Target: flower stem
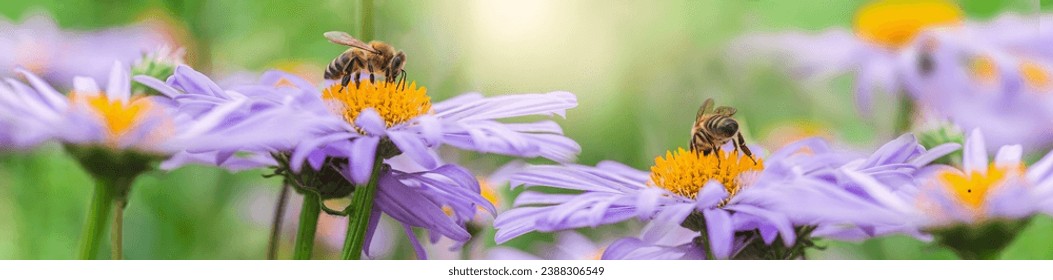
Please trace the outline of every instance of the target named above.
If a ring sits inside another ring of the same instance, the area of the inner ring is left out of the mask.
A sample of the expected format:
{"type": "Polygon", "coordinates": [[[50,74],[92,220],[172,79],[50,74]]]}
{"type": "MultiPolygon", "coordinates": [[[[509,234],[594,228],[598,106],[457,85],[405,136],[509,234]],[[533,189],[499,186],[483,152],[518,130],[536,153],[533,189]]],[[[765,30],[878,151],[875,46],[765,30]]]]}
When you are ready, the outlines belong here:
{"type": "Polygon", "coordinates": [[[378,151],[375,159],[370,179],[366,185],[358,187],[354,192],[350,206],[352,210],[349,215],[349,222],[347,234],[342,253],[342,259],[347,260],[355,260],[360,259],[373,208],[376,190],[383,164],[383,158],[378,151]]]}
{"type": "Polygon", "coordinates": [[[320,210],[319,199],[318,194],[306,190],[303,194],[303,200],[302,207],[299,219],[299,226],[296,239],[294,255],[294,259],[299,260],[307,260],[311,258],[320,210]]]}
{"type": "Polygon", "coordinates": [[[360,16],[360,21],[359,25],[361,29],[359,33],[359,39],[366,42],[370,41],[374,39],[373,12],[374,4],[372,0],[361,0],[360,6],[361,10],[360,16]]]}
{"type": "Polygon", "coordinates": [[[916,106],[912,99],[904,94],[900,94],[899,111],[896,117],[894,125],[894,133],[893,137],[896,137],[910,131],[914,117],[916,106]]]}
{"type": "Polygon", "coordinates": [[[111,231],[111,258],[114,260],[123,260],[123,212],[127,204],[125,200],[119,198],[114,200],[116,207],[114,211],[114,220],[111,231]]]}
{"type": "Polygon", "coordinates": [[[106,228],[106,224],[109,220],[109,214],[113,205],[114,189],[111,181],[100,179],[96,179],[95,189],[88,213],[86,225],[84,226],[81,238],[80,251],[79,258],[84,260],[96,258],[102,241],[102,237],[106,228]]]}
{"type": "Polygon", "coordinates": [[[288,194],[290,188],[288,184],[283,183],[273,215],[271,231],[267,252],[267,260],[276,260],[277,256],[278,244],[280,240],[281,227],[283,222],[284,214],[286,206],[287,206],[288,194]]]}

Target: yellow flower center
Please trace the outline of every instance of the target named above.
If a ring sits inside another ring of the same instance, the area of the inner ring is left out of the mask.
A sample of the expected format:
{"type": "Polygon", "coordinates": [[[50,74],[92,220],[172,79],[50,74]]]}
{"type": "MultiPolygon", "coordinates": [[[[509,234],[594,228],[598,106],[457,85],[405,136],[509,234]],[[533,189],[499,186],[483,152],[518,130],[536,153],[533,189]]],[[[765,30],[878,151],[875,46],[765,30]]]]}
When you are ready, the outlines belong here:
{"type": "Polygon", "coordinates": [[[365,108],[373,108],[385,121],[388,128],[406,122],[416,117],[430,112],[431,108],[430,98],[427,94],[426,88],[419,87],[414,83],[401,87],[396,83],[389,83],[381,81],[376,84],[371,83],[367,80],[356,87],[353,82],[345,88],[338,83],[331,86],[323,91],[323,99],[334,102],[333,112],[341,115],[347,122],[352,123],[365,108]]]}
{"type": "Polygon", "coordinates": [[[501,204],[501,200],[500,193],[495,189],[485,180],[480,178],[479,181],[481,192],[481,196],[487,200],[497,208],[500,208],[501,204]]]}
{"type": "Polygon", "coordinates": [[[111,140],[119,139],[122,135],[138,124],[142,118],[149,109],[151,105],[148,99],[141,99],[130,101],[126,103],[119,100],[110,100],[104,93],[100,93],[94,96],[88,97],[79,97],[74,93],[70,93],[70,99],[75,103],[80,102],[87,105],[96,113],[107,129],[111,140]]]}
{"type": "Polygon", "coordinates": [[[954,2],[943,0],[879,0],[870,3],[860,8],[855,17],[854,26],[857,36],[873,43],[894,49],[904,46],[912,40],[923,29],[935,26],[956,25],[963,22],[963,14],[954,2]]]}
{"type": "Polygon", "coordinates": [[[1020,64],[1019,69],[1025,81],[1029,86],[1042,90],[1049,89],[1052,81],[1049,72],[1037,63],[1030,61],[1025,61],[1020,64]]]}
{"type": "MultiPolygon", "coordinates": [[[[1030,60],[1024,60],[1018,66],[1018,70],[1025,84],[1035,89],[1042,90],[1046,90],[1053,86],[1053,78],[1047,70],[1042,65],[1030,60]]],[[[971,63],[970,68],[973,77],[982,82],[989,83],[997,83],[1001,77],[994,58],[985,55],[974,58],[971,63]]]]}
{"type": "Polygon", "coordinates": [[[681,148],[674,152],[667,151],[665,157],[656,157],[654,166],[651,167],[651,180],[649,184],[666,189],[678,195],[689,198],[694,199],[705,184],[712,179],[722,184],[729,194],[729,198],[737,193],[743,185],[744,176],[763,169],[763,161],[759,158],[755,161],[739,154],[722,151],[718,153],[712,153],[705,155],[692,151],[686,151],[681,148]]]}
{"type": "Polygon", "coordinates": [[[945,171],[937,176],[945,186],[947,186],[960,201],[972,209],[980,209],[983,203],[990,191],[999,186],[1007,177],[1009,170],[991,165],[985,174],[975,171],[966,174],[952,171],[945,171]]]}
{"type": "Polygon", "coordinates": [[[979,56],[972,60],[970,67],[973,75],[979,81],[987,83],[995,83],[1001,78],[995,62],[993,58],[988,56],[979,56]]]}

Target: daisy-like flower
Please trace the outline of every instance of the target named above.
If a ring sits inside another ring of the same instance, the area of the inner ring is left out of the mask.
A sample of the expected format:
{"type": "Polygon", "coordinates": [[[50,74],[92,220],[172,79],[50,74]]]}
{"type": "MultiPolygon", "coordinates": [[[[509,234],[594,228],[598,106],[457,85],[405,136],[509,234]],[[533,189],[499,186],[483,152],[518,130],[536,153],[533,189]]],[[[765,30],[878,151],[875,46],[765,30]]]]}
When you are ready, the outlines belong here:
{"type": "Polygon", "coordinates": [[[775,35],[754,35],[742,39],[735,45],[736,52],[748,52],[744,56],[768,53],[787,60],[793,74],[816,80],[825,80],[837,75],[854,72],[856,79],[855,84],[856,102],[863,113],[869,113],[874,89],[890,94],[907,93],[913,95],[903,76],[909,68],[916,67],[917,62],[903,66],[901,56],[909,53],[911,46],[921,34],[938,29],[949,29],[981,35],[974,38],[1002,47],[1028,49],[1032,52],[1050,52],[1041,43],[1036,21],[1022,20],[1016,15],[1007,15],[990,22],[968,22],[958,6],[951,0],[876,0],[860,7],[856,13],[851,30],[839,28],[833,28],[819,35],[812,35],[792,33],[775,35]]]}
{"type": "Polygon", "coordinates": [[[112,28],[96,31],[73,31],[61,29],[51,17],[45,14],[31,14],[22,23],[15,23],[0,19],[0,76],[11,76],[13,69],[20,67],[63,89],[69,89],[75,86],[72,82],[76,76],[85,76],[98,80],[104,80],[109,72],[109,67],[115,60],[130,65],[143,55],[163,45],[172,43],[170,39],[148,26],[142,25],[112,28]]]}
{"type": "MultiPolygon", "coordinates": [[[[74,78],[74,89],[67,95],[60,93],[38,76],[24,69],[18,70],[30,84],[8,78],[0,88],[0,127],[7,128],[0,132],[4,149],[28,149],[47,141],[59,141],[98,182],[83,239],[80,258],[94,258],[112,207],[116,205],[115,220],[119,222],[133,181],[140,174],[149,170],[153,162],[187,148],[200,139],[209,139],[209,133],[224,130],[218,120],[230,110],[223,107],[204,115],[200,121],[194,121],[178,113],[165,98],[132,93],[129,69],[119,63],[114,63],[105,88],[101,87],[95,80],[87,77],[74,78]]],[[[114,258],[120,258],[120,238],[115,238],[115,253],[114,258]]],[[[114,235],[120,236],[119,229],[114,235]]]]}
{"type": "MultiPolygon", "coordinates": [[[[931,115],[943,118],[967,131],[977,128],[984,130],[989,136],[988,150],[993,151],[1002,145],[1019,144],[1033,150],[1053,145],[1053,121],[1035,121],[1040,120],[1053,120],[1053,56],[1042,56],[1039,48],[1029,48],[1027,42],[1016,42],[1009,39],[985,40],[991,34],[966,30],[941,30],[927,32],[919,37],[902,55],[905,82],[914,94],[921,108],[931,111],[931,115]]],[[[1018,28],[1028,30],[1027,24],[1019,24],[1018,28]]]]}
{"type": "Polygon", "coordinates": [[[875,233],[880,234],[914,231],[936,235],[938,242],[953,249],[963,258],[994,258],[1008,244],[1030,216],[1041,213],[1053,213],[1053,185],[1050,180],[1053,169],[1053,153],[1049,154],[1029,168],[1021,161],[1022,149],[1018,144],[1000,147],[992,162],[986,150],[984,136],[979,130],[973,130],[966,140],[961,167],[934,165],[923,169],[910,181],[887,181],[854,171],[844,171],[864,192],[853,191],[841,192],[826,190],[824,198],[809,198],[814,203],[806,208],[819,212],[853,211],[874,214],[855,216],[846,215],[838,218],[848,223],[897,230],[875,233]]]}
{"type": "Polygon", "coordinates": [[[799,152],[808,149],[817,151],[825,149],[819,140],[813,139],[792,145],[766,158],[751,159],[737,153],[723,152],[705,155],[681,149],[668,152],[662,157],[657,157],[649,172],[637,170],[616,162],[602,162],[596,166],[567,165],[557,166],[546,165],[528,166],[512,177],[513,186],[524,185],[531,188],[518,196],[513,209],[501,214],[494,223],[497,229],[496,242],[501,243],[530,231],[547,232],[617,223],[631,219],[652,220],[665,224],[681,225],[694,231],[697,238],[682,240],[670,249],[684,250],[688,247],[698,250],[693,256],[706,256],[721,258],[732,258],[744,240],[736,240],[735,232],[757,231],[765,243],[770,244],[781,234],[784,245],[791,246],[795,245],[796,229],[788,216],[766,209],[767,198],[761,194],[763,189],[779,184],[810,184],[810,179],[791,172],[788,165],[811,157],[799,152]],[[539,192],[532,189],[539,186],[579,191],[575,194],[539,192]]]}
{"type": "Polygon", "coordinates": [[[949,152],[953,147],[943,147],[926,151],[908,135],[889,143],[876,155],[864,160],[858,154],[831,150],[822,140],[815,138],[800,141],[780,149],[768,157],[754,161],[744,156],[725,152],[705,156],[682,149],[657,158],[650,172],[640,171],[614,162],[603,162],[595,167],[574,165],[554,166],[532,166],[513,177],[513,185],[544,186],[583,192],[576,194],[557,194],[527,190],[517,198],[514,209],[499,216],[494,225],[499,229],[496,239],[500,243],[530,231],[552,231],[609,224],[635,218],[655,223],[638,238],[629,238],[613,244],[604,257],[617,258],[733,258],[800,258],[804,247],[810,246],[809,237],[829,226],[822,219],[783,210],[787,206],[802,203],[794,190],[852,189],[835,170],[850,169],[891,181],[901,181],[917,164],[930,161],[949,152]],[[673,239],[667,238],[681,229],[671,230],[669,225],[678,225],[695,232],[694,236],[673,239]]]}
{"type": "MultiPolygon", "coordinates": [[[[368,241],[381,212],[402,223],[407,232],[416,227],[429,229],[432,241],[441,236],[462,242],[471,238],[464,225],[474,217],[478,206],[494,214],[494,206],[483,197],[477,179],[464,168],[451,164],[442,164],[434,149],[444,144],[465,150],[525,157],[542,157],[558,161],[571,161],[581,149],[574,141],[563,136],[560,127],[553,121],[507,124],[496,121],[506,118],[536,115],[564,115],[565,110],[577,106],[574,95],[564,92],[486,97],[479,94],[468,94],[434,104],[425,89],[413,83],[399,85],[382,81],[375,83],[363,80],[361,84],[344,87],[338,84],[325,86],[322,90],[296,76],[278,72],[264,74],[259,84],[224,90],[203,75],[183,66],[165,83],[147,77],[137,80],[173,97],[182,109],[205,112],[226,103],[247,100],[248,104],[237,117],[224,121],[251,130],[251,134],[284,133],[279,129],[288,124],[293,126],[308,125],[310,129],[296,140],[257,146],[241,146],[235,141],[192,152],[206,157],[188,156],[187,163],[195,159],[218,160],[230,158],[236,150],[274,155],[278,166],[292,175],[307,172],[335,172],[357,187],[344,186],[324,195],[322,199],[346,196],[353,191],[351,208],[376,209],[353,212],[348,232],[357,242],[368,241]],[[424,171],[410,172],[386,164],[387,160],[397,155],[407,157],[422,167],[424,171]],[[263,123],[254,121],[256,112],[285,112],[286,121],[263,123]]],[[[344,258],[358,258],[362,243],[345,246],[344,258]]],[[[411,240],[420,257],[424,257],[423,247],[411,233],[411,240]]],[[[297,187],[313,192],[325,191],[305,182],[297,187]]],[[[243,137],[232,134],[231,139],[243,137]]]]}

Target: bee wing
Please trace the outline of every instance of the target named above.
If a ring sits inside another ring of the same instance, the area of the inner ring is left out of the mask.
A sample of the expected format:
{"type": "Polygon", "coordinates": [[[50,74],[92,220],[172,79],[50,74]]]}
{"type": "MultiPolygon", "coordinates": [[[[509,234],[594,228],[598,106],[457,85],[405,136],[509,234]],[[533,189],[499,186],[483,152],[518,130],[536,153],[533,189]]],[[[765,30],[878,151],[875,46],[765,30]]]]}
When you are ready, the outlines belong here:
{"type": "Polygon", "coordinates": [[[704,102],[700,107],[699,110],[696,115],[696,122],[700,120],[706,115],[713,111],[714,103],[714,102],[711,98],[707,98],[704,102]]]}
{"type": "Polygon", "coordinates": [[[735,108],[726,106],[722,106],[715,109],[714,113],[721,115],[730,116],[734,115],[737,111],[735,108]]]}
{"type": "Polygon", "coordinates": [[[359,40],[344,32],[336,31],[324,32],[324,36],[331,42],[338,44],[352,47],[364,50],[368,52],[377,53],[377,51],[367,44],[359,40]]]}

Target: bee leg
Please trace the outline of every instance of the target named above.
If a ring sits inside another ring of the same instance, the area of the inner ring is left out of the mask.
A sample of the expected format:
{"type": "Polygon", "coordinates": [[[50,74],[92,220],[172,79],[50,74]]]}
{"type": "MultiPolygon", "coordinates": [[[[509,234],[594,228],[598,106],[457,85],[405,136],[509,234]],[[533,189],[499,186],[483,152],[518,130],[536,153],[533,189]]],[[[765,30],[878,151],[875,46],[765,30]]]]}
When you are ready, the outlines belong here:
{"type": "Polygon", "coordinates": [[[345,74],[342,80],[341,84],[345,89],[352,79],[356,79],[356,89],[357,87],[357,78],[354,70],[356,64],[361,65],[363,60],[356,56],[352,56],[351,60],[344,67],[343,71],[341,72],[345,74]]]}
{"type": "Polygon", "coordinates": [[[405,89],[408,74],[407,73],[405,70],[401,70],[399,84],[401,88],[399,89],[405,89]]]}
{"type": "Polygon", "coordinates": [[[721,164],[721,158],[722,156],[721,151],[721,147],[717,145],[713,145],[714,149],[713,150],[714,155],[715,153],[715,157],[717,162],[717,166],[720,166],[721,164]]]}
{"type": "Polygon", "coordinates": [[[351,78],[351,75],[346,75],[341,79],[341,83],[342,87],[341,90],[342,90],[347,87],[347,86],[350,82],[351,78]]]}
{"type": "Polygon", "coordinates": [[[753,157],[752,153],[746,145],[743,137],[741,133],[737,133],[737,140],[738,144],[736,145],[737,147],[742,149],[743,153],[747,156],[755,163],[756,163],[756,159],[753,157]]]}
{"type": "Polygon", "coordinates": [[[367,67],[369,72],[370,82],[375,85],[375,81],[374,70],[372,64],[367,64],[367,67]]]}

